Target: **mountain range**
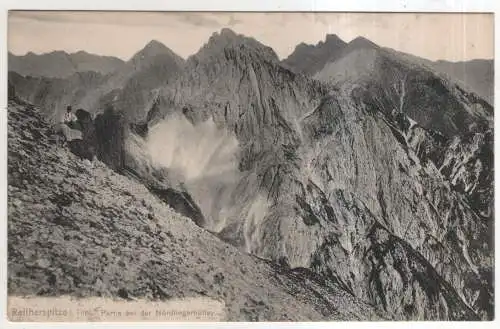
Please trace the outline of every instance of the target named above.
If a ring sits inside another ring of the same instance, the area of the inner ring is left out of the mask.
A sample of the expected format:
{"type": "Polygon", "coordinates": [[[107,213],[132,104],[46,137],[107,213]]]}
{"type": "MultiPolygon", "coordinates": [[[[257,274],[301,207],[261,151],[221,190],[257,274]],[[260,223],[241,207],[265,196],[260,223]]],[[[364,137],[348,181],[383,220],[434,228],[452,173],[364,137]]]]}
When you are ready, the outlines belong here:
{"type": "MultiPolygon", "coordinates": [[[[389,319],[426,320],[483,320],[493,318],[493,106],[484,94],[490,71],[471,68],[466,75],[445,65],[379,46],[361,36],[348,43],[332,34],[316,45],[299,44],[289,57],[281,62],[273,49],[250,37],[225,29],[213,34],[200,50],[185,60],[155,40],[128,61],[109,73],[81,72],[62,78],[25,76],[10,66],[9,81],[12,106],[22,108],[25,101],[35,104],[46,121],[57,120],[68,103],[88,114],[89,119],[81,147],[91,150],[107,150],[94,155],[120,175],[146,186],[150,195],[190,219],[205,232],[211,233],[210,244],[228,243],[242,253],[265,260],[286,271],[304,269],[360,302],[369,305],[389,319]]],[[[20,278],[16,289],[28,290],[20,278]]]]}
{"type": "Polygon", "coordinates": [[[9,69],[25,76],[61,78],[66,78],[76,73],[81,72],[91,71],[103,74],[110,73],[120,68],[124,63],[121,59],[111,56],[102,56],[88,53],[84,51],[80,51],[68,54],[66,51],[55,51],[39,55],[29,51],[26,55],[18,56],[9,52],[8,57],[8,65],[9,69]]]}

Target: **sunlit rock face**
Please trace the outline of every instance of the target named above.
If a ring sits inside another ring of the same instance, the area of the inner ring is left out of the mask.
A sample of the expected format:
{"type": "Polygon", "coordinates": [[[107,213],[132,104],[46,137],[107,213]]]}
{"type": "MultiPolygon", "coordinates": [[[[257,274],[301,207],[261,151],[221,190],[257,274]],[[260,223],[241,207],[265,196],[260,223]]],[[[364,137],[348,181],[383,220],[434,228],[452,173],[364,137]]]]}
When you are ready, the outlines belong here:
{"type": "Polygon", "coordinates": [[[459,155],[452,136],[458,136],[461,128],[482,136],[491,123],[491,108],[423,67],[402,60],[392,72],[384,69],[395,54],[381,55],[379,48],[362,39],[352,44],[337,61],[366,64],[353,72],[340,71],[341,83],[330,80],[322,83],[283,69],[266,47],[251,39],[226,32],[213,36],[199,52],[187,60],[187,68],[178,81],[163,88],[151,116],[151,125],[166,134],[157,142],[153,142],[159,133],[149,135],[152,154],[163,147],[166,167],[192,177],[210,176],[215,179],[196,179],[203,184],[192,184],[185,178],[187,188],[210,219],[206,227],[245,251],[295,267],[310,268],[340,284],[353,294],[380,306],[401,319],[448,319],[488,317],[492,314],[491,268],[492,264],[491,221],[487,207],[482,204],[483,214],[475,210],[476,204],[471,193],[473,185],[491,186],[490,166],[482,175],[473,157],[491,158],[491,151],[479,151],[477,144],[464,146],[468,155],[459,155]],[[458,128],[455,120],[445,118],[456,103],[466,121],[458,128]],[[175,141],[181,136],[172,126],[189,133],[175,145],[182,145],[175,156],[166,140],[175,141]],[[436,98],[433,82],[444,84],[444,98],[436,98]],[[431,113],[436,121],[415,115],[419,109],[431,113]],[[192,162],[184,160],[181,150],[190,150],[192,162]],[[400,82],[403,73],[408,74],[404,85],[400,82]],[[456,188],[465,180],[469,188],[456,188]],[[446,173],[453,161],[453,174],[446,173]],[[214,153],[214,144],[221,147],[214,153]]]}

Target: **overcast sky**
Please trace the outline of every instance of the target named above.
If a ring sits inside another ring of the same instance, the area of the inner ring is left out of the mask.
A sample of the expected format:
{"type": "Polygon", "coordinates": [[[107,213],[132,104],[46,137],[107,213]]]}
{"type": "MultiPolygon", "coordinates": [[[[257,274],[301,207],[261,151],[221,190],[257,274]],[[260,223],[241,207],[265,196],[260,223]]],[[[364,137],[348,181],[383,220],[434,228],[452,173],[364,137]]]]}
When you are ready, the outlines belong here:
{"type": "Polygon", "coordinates": [[[127,60],[151,40],[155,39],[163,43],[179,55],[185,58],[194,53],[205,43],[212,33],[224,27],[228,27],[239,33],[253,37],[274,49],[280,58],[286,58],[300,42],[314,44],[324,39],[326,34],[336,34],[347,42],[358,36],[364,36],[377,44],[433,60],[441,59],[457,61],[479,58],[492,59],[494,52],[493,32],[493,14],[429,14],[389,13],[385,14],[371,13],[256,13],[132,12],[87,12],[13,11],[9,13],[8,30],[8,50],[19,55],[32,51],[38,53],[62,50],[73,52],[80,50],[102,55],[111,55],[127,60]]]}

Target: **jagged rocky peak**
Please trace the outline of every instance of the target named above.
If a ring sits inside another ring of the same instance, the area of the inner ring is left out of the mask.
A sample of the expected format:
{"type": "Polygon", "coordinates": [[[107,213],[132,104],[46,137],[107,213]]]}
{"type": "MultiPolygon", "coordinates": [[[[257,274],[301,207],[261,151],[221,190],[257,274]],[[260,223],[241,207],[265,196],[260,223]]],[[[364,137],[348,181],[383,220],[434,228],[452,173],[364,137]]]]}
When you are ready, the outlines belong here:
{"type": "MultiPolygon", "coordinates": [[[[300,43],[296,45],[295,50],[304,49],[314,47],[313,45],[307,44],[304,42],[300,42],[300,43]]],[[[322,42],[321,40],[320,43],[322,42]]]]}
{"type": "Polygon", "coordinates": [[[246,38],[243,34],[238,34],[232,30],[228,28],[224,28],[219,32],[214,32],[210,38],[208,42],[209,44],[214,43],[220,45],[235,43],[242,41],[242,39],[246,38]]]}
{"type": "Polygon", "coordinates": [[[340,55],[347,44],[335,34],[327,34],[325,40],[321,40],[315,45],[310,45],[303,42],[297,45],[293,53],[289,55],[286,59],[282,61],[282,64],[293,71],[310,75],[314,74],[323,68],[326,63],[336,60],[340,55]]]}
{"type": "Polygon", "coordinates": [[[66,51],[60,50],[56,50],[54,51],[53,51],[47,54],[48,55],[62,55],[66,56],[69,55],[66,51]]]}
{"type": "Polygon", "coordinates": [[[316,45],[310,44],[308,44],[304,42],[299,43],[296,47],[295,50],[306,49],[311,49],[325,47],[332,46],[336,46],[340,45],[344,46],[348,43],[345,42],[339,37],[335,34],[327,34],[325,38],[325,40],[320,40],[316,45]]]}
{"type": "Polygon", "coordinates": [[[264,58],[270,61],[279,61],[278,57],[272,48],[261,43],[252,37],[248,37],[242,34],[238,34],[229,28],[224,28],[219,32],[214,32],[207,42],[192,58],[201,59],[218,55],[223,53],[225,49],[236,49],[243,50],[260,54],[264,58]]]}
{"type": "Polygon", "coordinates": [[[334,34],[327,34],[325,43],[341,43],[345,44],[345,43],[338,35],[334,34]]]}

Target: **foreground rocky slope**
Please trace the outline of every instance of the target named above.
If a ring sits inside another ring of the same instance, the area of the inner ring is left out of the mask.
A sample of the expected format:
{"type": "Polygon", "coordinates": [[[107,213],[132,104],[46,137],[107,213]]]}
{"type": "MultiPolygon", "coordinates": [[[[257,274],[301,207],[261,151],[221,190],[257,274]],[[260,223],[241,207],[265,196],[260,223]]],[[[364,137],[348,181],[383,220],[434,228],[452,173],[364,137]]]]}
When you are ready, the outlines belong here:
{"type": "Polygon", "coordinates": [[[226,302],[226,320],[355,320],[380,319],[380,313],[333,284],[305,269],[290,270],[242,253],[196,225],[189,219],[174,212],[140,183],[116,173],[99,161],[82,160],[63,148],[58,148],[50,142],[50,129],[36,108],[13,101],[9,103],[8,144],[8,289],[9,295],[70,296],[80,297],[93,296],[129,298],[164,299],[182,297],[208,296],[226,302]]]}

